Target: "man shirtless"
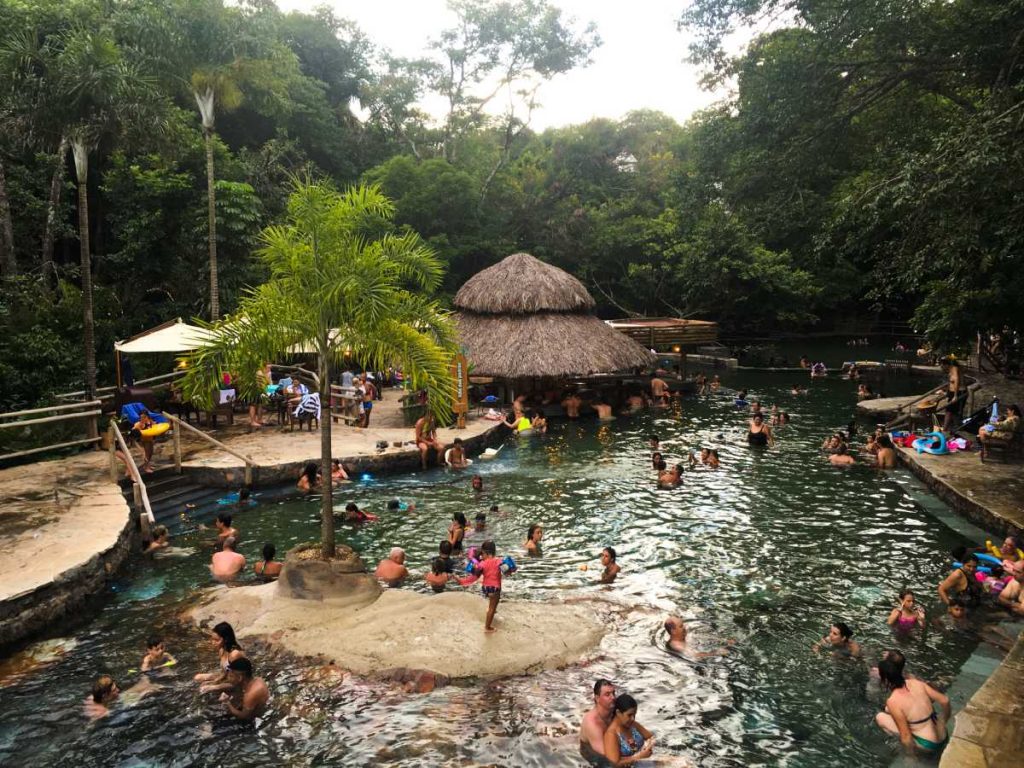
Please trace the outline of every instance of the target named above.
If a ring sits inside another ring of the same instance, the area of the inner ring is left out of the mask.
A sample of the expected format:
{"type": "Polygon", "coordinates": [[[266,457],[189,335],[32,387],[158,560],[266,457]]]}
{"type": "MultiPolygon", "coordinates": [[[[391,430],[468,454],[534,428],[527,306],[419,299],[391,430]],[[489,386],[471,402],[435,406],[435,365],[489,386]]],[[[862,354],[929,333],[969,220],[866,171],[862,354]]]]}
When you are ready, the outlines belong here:
{"type": "Polygon", "coordinates": [[[846,445],[840,445],[836,452],[828,457],[830,462],[833,466],[846,466],[855,464],[856,460],[848,452],[846,445]]]}
{"type": "Polygon", "coordinates": [[[246,560],[244,556],[235,551],[236,541],[234,537],[228,537],[224,542],[222,550],[213,554],[210,566],[211,574],[217,581],[224,582],[230,581],[237,577],[245,568],[246,560]]]}
{"type": "Polygon", "coordinates": [[[591,403],[593,409],[597,412],[599,420],[611,420],[615,418],[612,412],[612,406],[602,401],[591,403]]]}
{"type": "Polygon", "coordinates": [[[656,374],[652,374],[650,383],[651,387],[651,393],[653,401],[655,405],[668,405],[668,384],[656,374]]]}
{"type": "Polygon", "coordinates": [[[408,571],[405,565],[405,553],[403,549],[399,547],[393,547],[390,552],[388,557],[380,561],[375,572],[376,578],[386,582],[390,587],[399,586],[404,578],[408,577],[408,571]]]}
{"type": "Polygon", "coordinates": [[[582,400],[575,391],[570,391],[562,402],[562,406],[566,412],[566,416],[573,419],[578,418],[582,400]]]}
{"type": "Polygon", "coordinates": [[[236,707],[234,697],[228,692],[221,693],[220,700],[232,716],[240,720],[249,721],[262,714],[269,699],[270,693],[266,684],[261,678],[253,677],[253,669],[251,661],[244,656],[228,662],[227,669],[227,679],[234,686],[240,705],[236,707]]]}
{"type": "Polygon", "coordinates": [[[875,440],[876,448],[875,457],[876,467],[883,469],[890,469],[895,467],[896,463],[896,456],[894,446],[890,438],[887,434],[882,434],[875,440]]]}
{"type": "Polygon", "coordinates": [[[422,469],[427,469],[427,456],[430,449],[434,448],[439,459],[444,456],[445,445],[438,441],[436,433],[436,423],[433,414],[429,413],[417,420],[414,428],[415,432],[415,441],[420,452],[422,469]]]}
{"type": "Polygon", "coordinates": [[[1013,579],[1003,588],[998,597],[999,603],[1015,614],[1020,615],[1024,615],[1024,562],[1017,562],[1012,565],[1012,571],[1013,579]]]}
{"type": "Polygon", "coordinates": [[[581,756],[591,765],[610,766],[609,762],[604,756],[604,735],[614,716],[614,703],[616,692],[614,684],[607,679],[599,678],[595,683],[593,689],[594,706],[583,716],[579,736],[579,747],[581,756]]]}
{"type": "Polygon", "coordinates": [[[681,617],[671,616],[664,621],[664,626],[669,636],[667,647],[672,652],[698,659],[727,655],[728,651],[724,648],[709,652],[697,651],[691,648],[687,642],[687,628],[681,617]]]}

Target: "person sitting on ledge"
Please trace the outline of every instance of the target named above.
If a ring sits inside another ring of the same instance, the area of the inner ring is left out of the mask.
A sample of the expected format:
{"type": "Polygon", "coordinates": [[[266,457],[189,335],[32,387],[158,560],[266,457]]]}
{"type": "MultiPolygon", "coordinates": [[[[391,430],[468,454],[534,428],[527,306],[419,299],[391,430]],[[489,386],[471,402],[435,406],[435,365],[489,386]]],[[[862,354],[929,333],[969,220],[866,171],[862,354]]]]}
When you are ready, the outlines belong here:
{"type": "Polygon", "coordinates": [[[428,413],[416,421],[414,428],[414,438],[421,457],[421,467],[426,470],[428,452],[433,447],[438,457],[444,457],[445,445],[438,440],[436,422],[433,413],[428,413]]]}
{"type": "Polygon", "coordinates": [[[211,573],[216,580],[223,582],[232,581],[245,567],[246,558],[235,550],[237,540],[233,537],[228,537],[224,542],[222,550],[213,554],[210,567],[211,573]]]}
{"type": "Polygon", "coordinates": [[[403,579],[408,576],[408,571],[404,564],[405,560],[405,553],[403,549],[399,547],[393,547],[390,552],[388,557],[380,561],[375,572],[375,576],[392,587],[396,587],[400,585],[403,579]]]}
{"type": "Polygon", "coordinates": [[[1006,416],[992,425],[985,425],[978,431],[978,440],[984,443],[991,441],[1010,441],[1021,428],[1021,413],[1020,406],[1015,404],[1008,406],[1006,416]]]}

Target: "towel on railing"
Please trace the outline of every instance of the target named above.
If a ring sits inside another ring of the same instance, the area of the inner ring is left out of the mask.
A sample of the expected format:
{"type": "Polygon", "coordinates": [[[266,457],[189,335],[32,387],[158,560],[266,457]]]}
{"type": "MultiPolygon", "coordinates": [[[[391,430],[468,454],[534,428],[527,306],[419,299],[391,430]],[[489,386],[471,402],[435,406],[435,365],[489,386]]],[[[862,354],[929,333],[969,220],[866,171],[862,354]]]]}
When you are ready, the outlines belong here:
{"type": "Polygon", "coordinates": [[[319,421],[321,407],[319,393],[312,393],[310,394],[304,394],[293,412],[293,416],[300,419],[305,416],[315,416],[319,421]]]}
{"type": "Polygon", "coordinates": [[[141,413],[147,412],[155,423],[164,423],[169,420],[160,413],[149,411],[141,402],[132,402],[122,406],[120,413],[122,418],[133,424],[137,422],[141,413]]]}

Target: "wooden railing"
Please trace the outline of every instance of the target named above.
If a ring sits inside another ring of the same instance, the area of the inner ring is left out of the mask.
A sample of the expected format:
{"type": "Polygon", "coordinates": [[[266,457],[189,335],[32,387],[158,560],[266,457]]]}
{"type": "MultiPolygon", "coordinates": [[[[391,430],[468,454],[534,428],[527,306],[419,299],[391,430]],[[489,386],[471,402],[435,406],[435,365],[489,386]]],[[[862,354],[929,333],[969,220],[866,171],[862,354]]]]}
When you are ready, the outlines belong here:
{"type": "MultiPolygon", "coordinates": [[[[902,424],[911,417],[913,408],[926,399],[935,396],[944,396],[946,391],[946,383],[919,396],[913,400],[899,406],[894,417],[883,428],[888,431],[902,424]]],[[[974,393],[983,386],[975,381],[967,386],[966,391],[967,402],[966,407],[967,412],[973,412],[974,393]]],[[[933,414],[938,415],[945,412],[951,403],[948,399],[937,406],[933,414]]]]}
{"type": "MultiPolygon", "coordinates": [[[[180,377],[184,375],[184,371],[177,370],[169,373],[138,380],[133,385],[138,386],[157,383],[152,389],[157,390],[170,385],[172,379],[180,377]]],[[[73,401],[85,396],[85,390],[58,394],[54,398],[64,401],[73,401]]],[[[113,396],[116,392],[117,388],[114,386],[99,387],[94,394],[97,398],[104,399],[113,396]]]]}
{"type": "Polygon", "coordinates": [[[212,445],[244,462],[245,466],[244,473],[244,481],[246,486],[251,486],[253,479],[253,469],[256,465],[252,458],[232,449],[220,441],[173,415],[165,412],[161,412],[175,427],[172,433],[174,452],[175,469],[177,473],[182,474],[181,430],[185,429],[201,438],[212,445]]]}
{"type": "Polygon", "coordinates": [[[119,469],[117,463],[117,453],[121,453],[133,482],[133,494],[135,507],[142,510],[145,514],[140,514],[143,530],[143,536],[148,537],[155,522],[155,518],[150,503],[147,490],[138,467],[116,422],[111,420],[108,428],[110,460],[110,473],[111,481],[117,483],[119,476],[119,469]]]}
{"type": "Polygon", "coordinates": [[[41,424],[66,422],[85,419],[87,436],[83,439],[60,442],[12,452],[0,455],[0,460],[10,459],[65,448],[101,442],[101,438],[96,435],[97,421],[101,414],[101,400],[90,401],[43,407],[0,414],[0,431],[13,428],[21,429],[31,426],[41,424]],[[39,414],[55,414],[36,418],[22,419],[26,416],[35,416],[39,414]]]}

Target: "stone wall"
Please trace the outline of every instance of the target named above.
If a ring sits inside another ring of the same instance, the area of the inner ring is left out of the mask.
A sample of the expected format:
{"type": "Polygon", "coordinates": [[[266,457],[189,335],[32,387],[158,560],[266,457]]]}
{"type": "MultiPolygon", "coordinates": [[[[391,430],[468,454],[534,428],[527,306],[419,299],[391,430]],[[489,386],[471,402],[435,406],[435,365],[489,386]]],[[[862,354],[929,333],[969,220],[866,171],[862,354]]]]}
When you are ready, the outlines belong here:
{"type": "Polygon", "coordinates": [[[63,620],[71,618],[92,598],[103,591],[107,583],[114,578],[134,547],[138,546],[138,516],[130,510],[128,503],[122,497],[119,502],[123,505],[125,524],[112,546],[95,554],[85,561],[60,573],[50,581],[0,602],[0,649],[29,637],[63,620]]]}

